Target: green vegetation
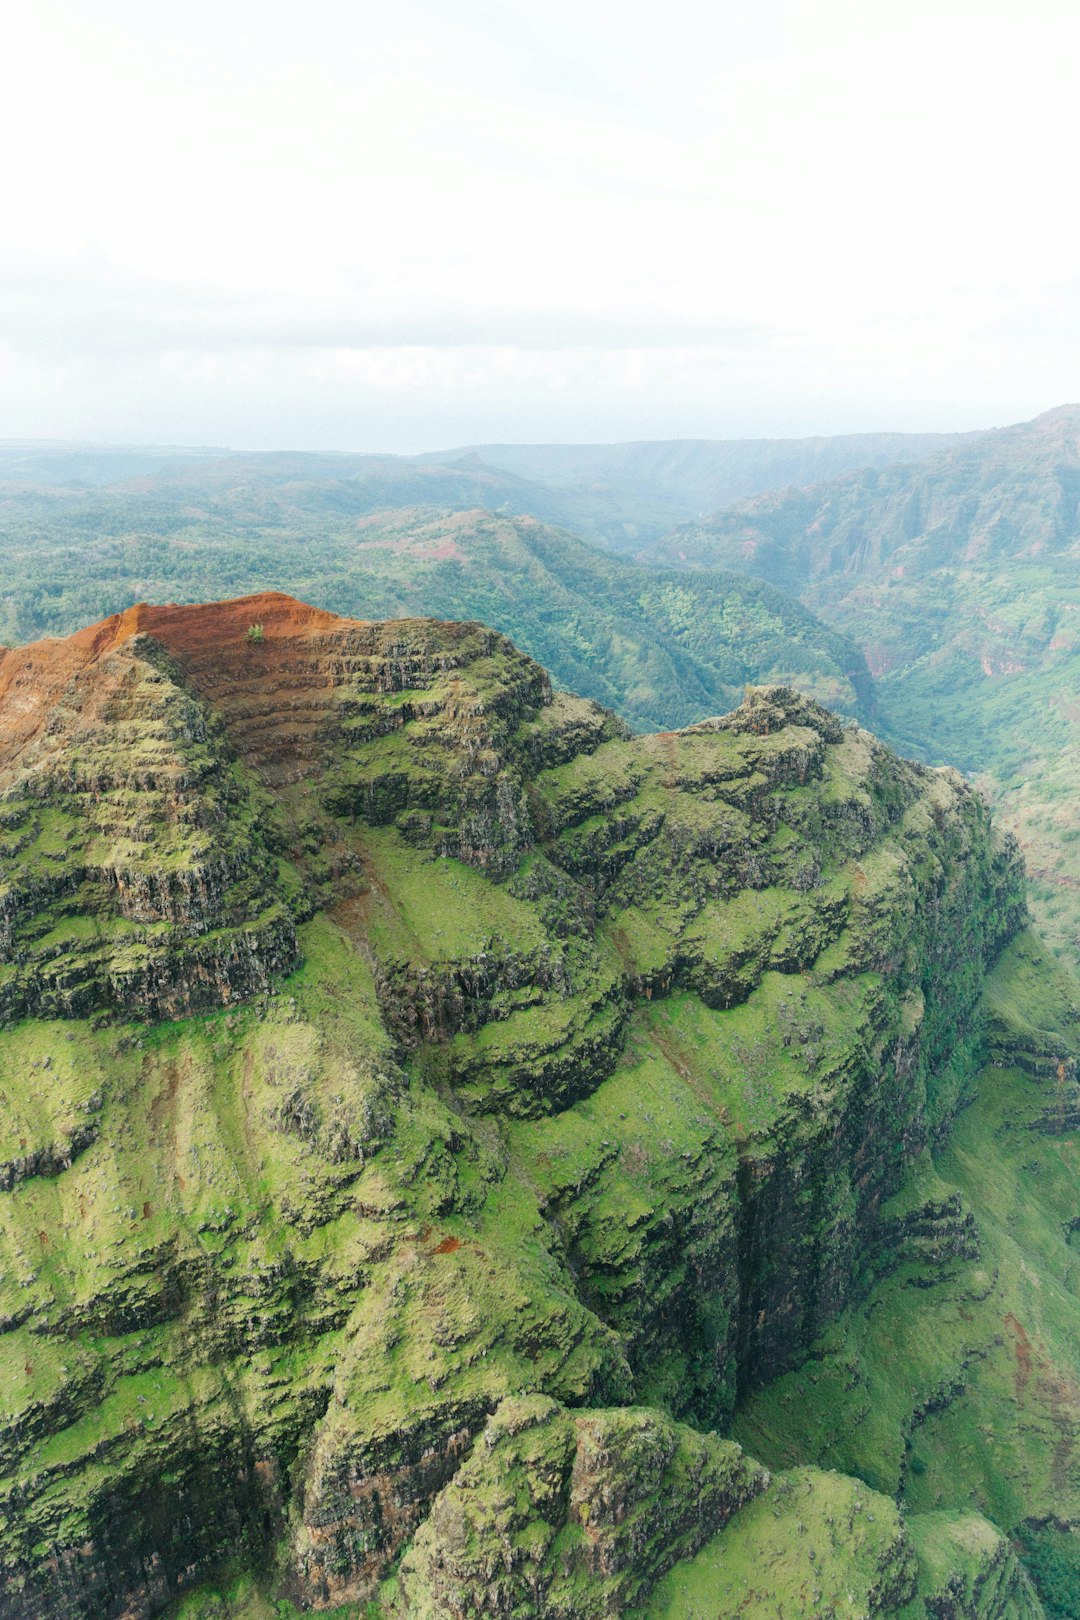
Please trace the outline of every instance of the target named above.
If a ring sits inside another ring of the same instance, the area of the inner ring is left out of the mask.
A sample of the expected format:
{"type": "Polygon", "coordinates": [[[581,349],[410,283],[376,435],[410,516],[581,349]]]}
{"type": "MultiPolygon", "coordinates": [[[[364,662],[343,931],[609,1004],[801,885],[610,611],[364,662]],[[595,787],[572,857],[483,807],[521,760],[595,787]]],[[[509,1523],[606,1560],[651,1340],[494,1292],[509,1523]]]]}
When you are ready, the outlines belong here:
{"type": "Polygon", "coordinates": [[[535,1397],[504,1401],[486,1427],[473,1452],[441,1495],[402,1563],[398,1583],[400,1613],[418,1620],[438,1620],[449,1613],[507,1613],[562,1616],[567,1620],[599,1619],[631,1608],[683,1551],[697,1549],[704,1524],[720,1525],[765,1487],[765,1472],[743,1458],[737,1445],[679,1427],[649,1410],[595,1410],[572,1416],[547,1398],[535,1397]]]}
{"type": "Polygon", "coordinates": [[[1049,942],[1077,961],[1080,945],[1080,771],[1076,724],[1080,671],[1080,599],[1076,494],[1080,479],[1077,407],[1064,407],[1026,424],[977,438],[923,462],[860,473],[812,488],[769,493],[673,533],[650,553],[657,561],[708,568],[742,567],[794,594],[863,649],[876,680],[879,704],[875,727],[905,752],[933,763],[950,762],[976,777],[991,797],[1002,823],[1017,834],[1029,869],[1033,909],[1049,942]]]}
{"type": "Polygon", "coordinates": [[[1080,1614],[1080,1553],[1074,1535],[1049,1525],[1041,1529],[1022,1527],[1018,1537],[1029,1572],[1043,1605],[1048,1620],[1075,1620],[1080,1614]]]}
{"type": "MultiPolygon", "coordinates": [[[[371,513],[422,506],[462,512],[478,509],[509,515],[528,513],[542,522],[567,527],[604,548],[629,551],[666,533],[672,525],[762,490],[802,485],[857,469],[920,459],[972,435],[872,434],[801,440],[674,441],[600,446],[495,446],[416,457],[366,454],[249,453],[11,441],[0,442],[0,506],[4,531],[27,539],[44,526],[92,545],[108,538],[142,543],[173,534],[215,536],[231,528],[236,539],[250,530],[316,532],[317,526],[346,528],[371,513]]],[[[55,569],[34,574],[34,581],[51,595],[60,579],[55,569]]],[[[223,594],[208,578],[194,595],[204,599],[223,594]]],[[[101,616],[94,606],[77,623],[101,616]]],[[[262,583],[282,584],[283,574],[262,583]]]]}
{"type": "Polygon", "coordinates": [[[701,1620],[705,1617],[745,1614],[809,1620],[900,1612],[914,1592],[918,1568],[896,1505],[853,1480],[833,1474],[801,1469],[775,1477],[768,1491],[738,1515],[728,1530],[661,1582],[645,1612],[648,1620],[701,1620]]]}
{"type": "Polygon", "coordinates": [[[786,687],[754,688],[728,717],[637,739],[601,708],[561,693],[503,637],[474,624],[344,624],[268,595],[236,606],[140,614],[102,639],[26,650],[17,667],[42,707],[0,706],[0,806],[10,927],[0,947],[21,988],[0,1011],[0,1594],[13,1620],[166,1612],[180,1620],[279,1620],[314,1607],[362,1620],[606,1620],[615,1616],[867,1614],[909,1619],[1039,1620],[1053,1565],[1034,1535],[1079,1524],[1080,1329],[1071,1163],[1079,1111],[1080,988],[1028,932],[1018,854],[959,775],[906,764],[868,734],[786,687]],[[133,938],[159,1004],[127,991],[133,938]]]}
{"type": "MultiPolygon", "coordinates": [[[[188,601],[281,588],[320,606],[366,619],[426,615],[484,622],[496,626],[547,667],[561,686],[612,707],[640,729],[677,727],[733,707],[747,682],[790,683],[832,707],[865,719],[873,709],[872,682],[856,648],[796,602],[744,575],[690,576],[633,567],[531,517],[497,517],[486,511],[443,512],[427,507],[357,518],[353,507],[323,502],[324,489],[288,483],[265,490],[182,491],[160,511],[146,495],[112,506],[102,495],[83,513],[58,494],[49,502],[35,492],[32,521],[22,510],[28,497],[0,487],[0,643],[71,631],[92,620],[123,609],[134,599],[188,601]]],[[[247,641],[260,644],[259,624],[248,625],[247,641]]]]}
{"type": "MultiPolygon", "coordinates": [[[[240,1575],[234,1579],[206,1585],[186,1599],[182,1600],[170,1610],[170,1620],[300,1620],[303,1611],[248,1575],[240,1575]]],[[[364,1610],[353,1603],[319,1611],[330,1620],[364,1620],[364,1610]]]]}

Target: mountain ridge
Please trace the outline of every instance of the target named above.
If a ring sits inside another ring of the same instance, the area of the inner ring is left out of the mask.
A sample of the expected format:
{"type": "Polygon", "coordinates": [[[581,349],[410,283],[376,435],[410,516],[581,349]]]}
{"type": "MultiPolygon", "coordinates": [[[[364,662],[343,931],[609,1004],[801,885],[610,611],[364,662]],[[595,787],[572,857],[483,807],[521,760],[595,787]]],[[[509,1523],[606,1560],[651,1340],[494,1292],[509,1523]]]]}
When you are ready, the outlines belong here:
{"type": "Polygon", "coordinates": [[[873,712],[873,684],[856,648],[797,604],[746,576],[718,575],[696,579],[643,570],[533,519],[504,517],[481,510],[458,512],[412,507],[395,513],[367,513],[323,534],[320,523],[306,520],[298,532],[261,529],[252,536],[206,535],[185,519],[180,532],[155,541],[96,537],[89,563],[82,544],[61,549],[53,536],[49,567],[73,580],[55,608],[31,583],[41,573],[42,553],[36,541],[8,562],[8,602],[27,601],[28,613],[15,608],[12,626],[67,629],[82,603],[109,608],[129,583],[146,591],[184,586],[195,597],[202,579],[256,589],[274,574],[307,597],[348,614],[373,617],[428,614],[491,621],[552,670],[559,683],[621,710],[638,728],[675,727],[731,706],[747,682],[789,681],[843,711],[867,717],[873,712]]]}
{"type": "MultiPolygon", "coordinates": [[[[1080,1476],[1060,1447],[1053,1471],[1004,1454],[992,1521],[977,1506],[988,1476],[956,1477],[927,1441],[920,1476],[941,1499],[906,1516],[891,1460],[956,1369],[951,1300],[962,1289],[968,1399],[992,1400],[1001,1374],[1003,1309],[1041,1346],[1052,1325],[1016,1279],[1061,1274],[1059,1102],[1073,1108],[1080,999],[1027,935],[1017,855],[957,773],[916,767],[790,688],[753,688],[735,711],[679,732],[636,738],[595,704],[555,691],[541,668],[481,623],[341,621],[274,594],[207,607],[140,608],[89,631],[31,654],[66,672],[29,737],[15,680],[0,693],[0,1077],[7,1103],[0,1138],[0,1613],[4,1620],[287,1614],[309,1607],[384,1616],[670,1617],[753,1572],[762,1616],[839,1612],[927,1620],[964,1587],[980,1620],[1039,1619],[1039,1602],[1005,1536],[1048,1511],[1080,1517],[1080,1476]],[[855,1414],[846,1431],[878,1459],[875,1485],[856,1455],[838,1472],[785,1394],[836,1332],[857,1362],[852,1398],[873,1387],[897,1424],[875,1441],[855,1414]],[[996,1188],[1009,1153],[1045,1164],[1019,1259],[963,1182],[943,1182],[931,1155],[976,1128],[979,1160],[996,1188]],[[918,1299],[921,1357],[884,1403],[872,1325],[892,1320],[894,1288],[918,1299]]],[[[1066,1434],[1072,1399],[1038,1378],[1000,1434],[1014,1448],[1032,1421],[1066,1434]]],[[[1073,1306],[1056,1293],[1053,1353],[1071,1368],[1073,1306]]]]}
{"type": "Polygon", "coordinates": [[[1030,858],[1038,916],[1058,947],[1076,954],[1080,938],[1075,849],[1080,752],[1072,710],[1080,669],[1075,629],[1080,603],[1075,584],[1080,539],[1080,407],[1070,404],[909,467],[850,476],[831,484],[759,497],[674,534],[649,554],[655,561],[744,567],[787,589],[858,643],[876,676],[881,704],[880,722],[901,747],[926,759],[949,759],[982,780],[1030,858]]]}
{"type": "MultiPolygon", "coordinates": [[[[781,439],[758,438],[641,440],[598,444],[483,444],[424,457],[430,460],[475,458],[479,463],[542,483],[573,489],[595,486],[632,489],[641,502],[657,501],[690,516],[775,487],[799,486],[862,468],[923,459],[935,450],[981,436],[976,433],[861,433],[781,439]]],[[[633,535],[618,541],[619,549],[633,550],[633,535]]]]}

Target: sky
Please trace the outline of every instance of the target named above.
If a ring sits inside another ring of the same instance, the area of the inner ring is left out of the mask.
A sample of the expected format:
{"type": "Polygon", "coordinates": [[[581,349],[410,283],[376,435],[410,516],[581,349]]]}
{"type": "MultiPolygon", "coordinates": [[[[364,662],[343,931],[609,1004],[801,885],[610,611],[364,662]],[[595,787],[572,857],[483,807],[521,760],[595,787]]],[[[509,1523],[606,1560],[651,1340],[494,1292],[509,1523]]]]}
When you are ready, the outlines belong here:
{"type": "Polygon", "coordinates": [[[1080,53],[1080,9],[1062,0],[821,0],[693,3],[628,0],[221,0],[147,6],[146,0],[38,1],[8,11],[0,67],[0,437],[277,448],[415,451],[494,441],[766,436],[996,426],[1080,397],[1080,213],[1075,202],[1075,65],[1080,53]]]}

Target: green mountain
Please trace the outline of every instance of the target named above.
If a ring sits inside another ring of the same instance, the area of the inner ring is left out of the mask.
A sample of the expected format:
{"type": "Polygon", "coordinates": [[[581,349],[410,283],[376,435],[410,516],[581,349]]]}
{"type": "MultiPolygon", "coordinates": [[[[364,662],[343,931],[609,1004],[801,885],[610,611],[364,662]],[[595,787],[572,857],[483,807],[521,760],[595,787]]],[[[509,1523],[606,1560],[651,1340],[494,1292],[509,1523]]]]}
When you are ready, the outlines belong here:
{"type": "Polygon", "coordinates": [[[117,547],[126,543],[155,548],[162,566],[173,553],[182,573],[186,548],[217,540],[296,544],[347,536],[358,520],[382,509],[430,505],[457,510],[484,508],[531,513],[544,521],[565,522],[579,513],[544,486],[484,467],[473,457],[451,466],[389,455],[246,454],[60,446],[32,451],[0,443],[0,533],[5,555],[16,561],[17,573],[6,599],[8,616],[21,613],[20,632],[47,610],[53,595],[73,583],[64,569],[46,566],[48,549],[57,545],[95,556],[95,570],[106,584],[117,547]]]}
{"type": "Polygon", "coordinates": [[[229,591],[247,594],[277,584],[341,613],[373,618],[428,615],[485,620],[547,666],[561,685],[615,708],[640,729],[673,728],[732,707],[748,681],[792,684],[835,709],[867,719],[874,713],[873,683],[855,646],[792,600],[749,576],[718,573],[696,577],[635,567],[532,519],[416,508],[358,516],[327,507],[321,487],[307,480],[267,494],[261,509],[250,492],[229,492],[228,510],[214,517],[204,491],[202,508],[182,507],[155,532],[154,499],[133,493],[131,518],[103,503],[101,531],[61,507],[55,489],[45,498],[40,526],[23,535],[13,522],[0,529],[4,590],[0,602],[0,639],[19,642],[44,633],[65,633],[136,598],[193,600],[229,591]]]}
{"type": "MultiPolygon", "coordinates": [[[[610,529],[622,537],[628,497],[588,491],[572,494],[483,465],[476,456],[462,456],[454,464],[390,455],[260,453],[0,443],[0,555],[16,569],[3,596],[0,630],[20,637],[85,622],[94,584],[123,604],[131,594],[115,594],[132,569],[186,580],[198,566],[230,566],[231,547],[245,559],[275,560],[299,546],[324,551],[348,544],[358,521],[381,510],[429,506],[454,511],[488,509],[569,527],[606,547],[610,529]],[[89,558],[90,579],[79,580],[89,558]],[[70,617],[76,604],[83,616],[70,617]]],[[[648,531],[657,537],[684,513],[664,506],[648,531]]],[[[200,576],[200,595],[213,594],[213,579],[200,576]]]]}
{"type": "Polygon", "coordinates": [[[860,644],[876,677],[881,709],[877,723],[906,749],[926,759],[951,761],[983,780],[1002,817],[1019,839],[1033,880],[1033,905],[1049,939],[1075,956],[1080,947],[1080,734],[1077,724],[1080,673],[1080,407],[1066,406],[1016,427],[986,435],[918,464],[857,474],[814,488],[765,495],[675,532],[652,554],[670,564],[745,568],[789,591],[860,644]]]}
{"type": "Polygon", "coordinates": [[[347,621],[274,594],[200,608],[135,608],[69,638],[11,650],[0,662],[0,1616],[2,1620],[279,1619],[313,1607],[355,1620],[900,1617],[1029,1620],[1070,1614],[1080,1568],[1080,1276],[1075,1259],[1080,989],[1027,930],[1018,853],[959,774],[905,763],[867,733],[785,687],[756,688],[724,719],[637,739],[595,703],[555,692],[541,668],[479,623],[347,621]]]}
{"type": "Polygon", "coordinates": [[[407,510],[374,515],[337,559],[333,574],[320,573],[311,580],[321,601],[376,617],[442,615],[491,623],[549,669],[562,686],[612,707],[639,729],[670,729],[731,708],[747,683],[788,683],[844,713],[869,717],[874,707],[873,685],[864,659],[848,639],[829,629],[793,599],[744,574],[710,572],[697,575],[632,566],[530,518],[498,518],[487,512],[447,513],[407,510]]]}
{"type": "Polygon", "coordinates": [[[477,446],[418,459],[446,463],[472,456],[490,468],[557,491],[563,500],[580,505],[578,513],[568,512],[564,520],[619,550],[632,550],[677,523],[763,491],[805,485],[859,469],[881,467],[921,459],[946,448],[977,439],[979,434],[868,433],[799,439],[676,440],[597,444],[496,444],[477,446]]]}

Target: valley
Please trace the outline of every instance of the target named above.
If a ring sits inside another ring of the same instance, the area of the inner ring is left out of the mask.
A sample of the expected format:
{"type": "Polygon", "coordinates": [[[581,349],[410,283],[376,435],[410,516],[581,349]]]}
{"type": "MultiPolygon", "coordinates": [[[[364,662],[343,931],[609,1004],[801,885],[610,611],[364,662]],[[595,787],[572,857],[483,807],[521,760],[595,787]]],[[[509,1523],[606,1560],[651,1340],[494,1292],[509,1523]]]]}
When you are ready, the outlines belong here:
{"type": "Polygon", "coordinates": [[[857,643],[874,674],[879,703],[878,728],[903,751],[929,761],[954,763],[982,783],[1002,819],[1018,836],[1028,865],[1034,910],[1047,938],[1076,962],[1080,950],[1080,757],[1077,752],[1076,693],[1080,689],[1079,588],[1080,408],[1068,405],[1025,424],[982,436],[909,466],[850,474],[830,484],[770,493],[675,531],[650,552],[650,559],[692,567],[743,569],[789,592],[857,643]]]}

